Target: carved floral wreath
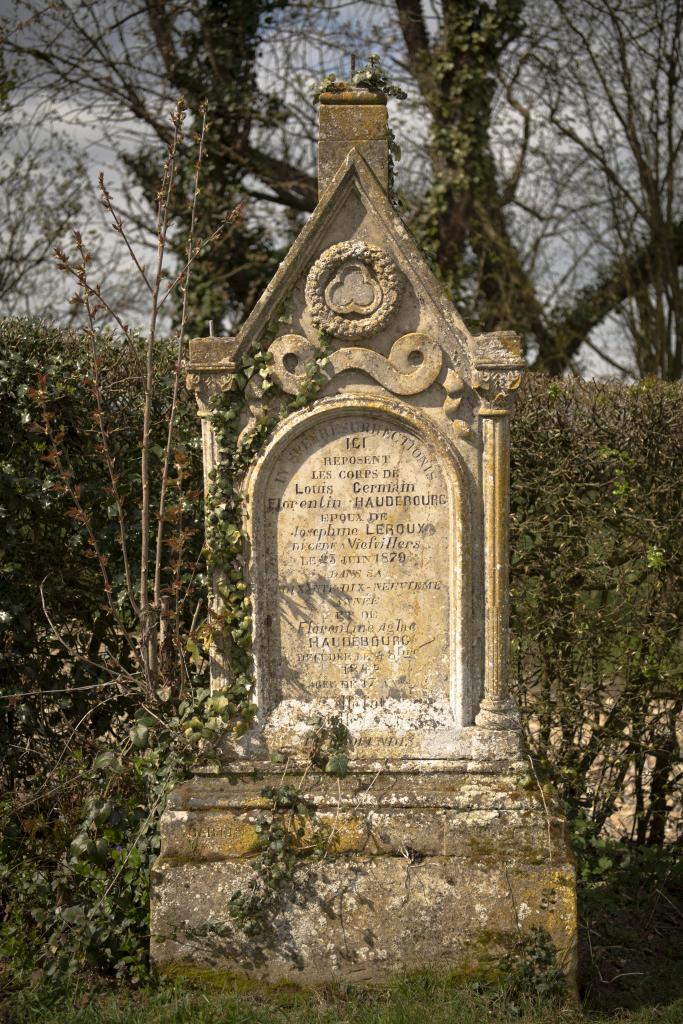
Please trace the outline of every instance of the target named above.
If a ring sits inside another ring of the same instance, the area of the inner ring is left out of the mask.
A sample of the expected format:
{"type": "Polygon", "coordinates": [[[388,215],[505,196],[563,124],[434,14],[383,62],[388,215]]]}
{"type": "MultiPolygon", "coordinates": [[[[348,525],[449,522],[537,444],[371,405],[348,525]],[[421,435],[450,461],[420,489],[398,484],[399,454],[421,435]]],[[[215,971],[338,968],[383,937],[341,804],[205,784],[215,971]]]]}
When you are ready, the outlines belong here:
{"type": "Polygon", "coordinates": [[[315,326],[337,337],[356,339],[373,335],[382,328],[396,306],[399,285],[396,267],[390,256],[379,247],[359,241],[347,241],[330,246],[312,266],[306,282],[305,295],[315,326]],[[345,275],[364,271],[370,272],[362,276],[362,286],[370,295],[368,302],[358,303],[352,299],[345,303],[348,312],[344,316],[344,304],[334,300],[335,291],[343,292],[345,275]],[[366,308],[369,315],[352,318],[348,313],[361,314],[366,308]]]}

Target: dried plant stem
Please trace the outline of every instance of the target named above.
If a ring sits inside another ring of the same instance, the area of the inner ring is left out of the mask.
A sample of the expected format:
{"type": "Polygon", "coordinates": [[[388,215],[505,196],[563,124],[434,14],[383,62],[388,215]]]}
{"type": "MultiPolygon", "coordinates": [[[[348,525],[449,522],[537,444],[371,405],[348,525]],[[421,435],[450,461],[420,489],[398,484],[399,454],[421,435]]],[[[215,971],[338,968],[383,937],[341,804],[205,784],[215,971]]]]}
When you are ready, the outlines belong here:
{"type": "Polygon", "coordinates": [[[154,362],[159,300],[167,238],[170,198],[175,184],[175,166],[178,144],[185,115],[185,104],[179,100],[173,115],[173,133],[158,199],[157,226],[157,253],[151,297],[152,301],[146,344],[143,426],[141,453],[141,492],[140,615],[141,641],[147,688],[154,688],[158,671],[158,638],[154,629],[157,604],[150,604],[149,583],[149,571],[151,512],[150,458],[154,385],[154,362]]]}
{"type": "MultiPolygon", "coordinates": [[[[43,612],[56,640],[72,658],[75,654],[82,663],[89,665],[99,671],[107,673],[117,678],[109,682],[96,684],[92,687],[82,687],[82,689],[96,688],[100,686],[111,685],[115,683],[119,686],[124,680],[135,682],[134,678],[120,663],[116,658],[112,659],[117,668],[113,669],[106,665],[91,659],[81,652],[73,645],[69,645],[63,638],[59,630],[51,617],[47,607],[44,591],[45,578],[41,583],[40,588],[41,603],[43,612]]],[[[40,691],[45,693],[64,692],[72,692],[73,688],[62,691],[40,691]]]]}
{"type": "Polygon", "coordinates": [[[97,333],[94,320],[94,311],[91,304],[91,298],[88,294],[85,299],[85,306],[89,324],[89,335],[93,376],[93,387],[96,403],[96,415],[101,447],[110,481],[114,503],[116,508],[126,587],[130,604],[134,614],[139,616],[139,609],[135,596],[128,548],[126,519],[123,503],[118,486],[118,479],[105,425],[105,415],[102,399],[102,393],[97,346],[97,333]]]}
{"type": "Polygon", "coordinates": [[[199,135],[191,204],[190,219],[186,250],[186,265],[181,287],[183,296],[180,322],[177,333],[177,355],[174,375],[171,407],[169,412],[167,434],[161,478],[154,569],[154,604],[158,609],[161,598],[161,575],[165,513],[171,455],[173,448],[173,437],[185,340],[185,333],[191,266],[194,248],[194,238],[200,175],[203,160],[207,121],[207,105],[203,104],[201,109],[202,121],[199,135]]]}
{"type": "MultiPolygon", "coordinates": [[[[88,267],[92,259],[79,233],[74,231],[77,258],[70,259],[63,250],[54,250],[59,267],[78,282],[79,292],[73,300],[83,306],[87,318],[95,409],[93,415],[99,434],[98,449],[105,464],[118,525],[117,538],[121,548],[126,595],[137,627],[132,630],[117,612],[116,618],[142,671],[144,689],[148,699],[172,671],[179,671],[182,685],[189,679],[178,626],[186,595],[182,593],[181,562],[186,539],[182,505],[183,462],[180,457],[177,480],[171,475],[189,311],[191,275],[194,263],[240,213],[241,206],[233,210],[204,238],[196,239],[201,173],[208,130],[208,104],[200,105],[192,195],[189,204],[189,226],[183,261],[170,282],[166,274],[166,257],[171,220],[172,201],[178,179],[186,104],[181,98],[171,116],[173,128],[157,197],[156,225],[156,254],[151,271],[139,258],[101,173],[99,177],[100,199],[151,299],[143,350],[143,420],[140,447],[140,526],[139,551],[131,551],[130,516],[121,492],[116,458],[107,424],[104,382],[98,352],[97,322],[100,312],[110,317],[134,352],[139,340],[103,293],[103,284],[90,281],[88,267]],[[167,412],[165,444],[161,456],[158,504],[152,492],[152,452],[157,363],[157,344],[161,306],[177,288],[181,294],[180,322],[175,337],[175,355],[170,404],[167,412]],[[174,556],[169,566],[173,577],[164,586],[164,546],[169,534],[169,489],[177,483],[179,496],[178,507],[174,512],[174,556]],[[135,580],[135,557],[139,555],[139,578],[135,580]]],[[[115,613],[106,562],[101,555],[85,509],[80,507],[76,485],[61,469],[64,490],[72,492],[76,516],[89,529],[91,550],[99,559],[110,611],[115,613]]],[[[46,434],[51,425],[45,420],[46,434]]]]}
{"type": "Polygon", "coordinates": [[[113,228],[121,237],[134,264],[149,292],[153,294],[153,289],[148,278],[144,267],[139,260],[125,230],[124,221],[117,212],[114,206],[112,196],[106,188],[103,171],[98,174],[98,183],[102,204],[111,217],[113,228]]]}

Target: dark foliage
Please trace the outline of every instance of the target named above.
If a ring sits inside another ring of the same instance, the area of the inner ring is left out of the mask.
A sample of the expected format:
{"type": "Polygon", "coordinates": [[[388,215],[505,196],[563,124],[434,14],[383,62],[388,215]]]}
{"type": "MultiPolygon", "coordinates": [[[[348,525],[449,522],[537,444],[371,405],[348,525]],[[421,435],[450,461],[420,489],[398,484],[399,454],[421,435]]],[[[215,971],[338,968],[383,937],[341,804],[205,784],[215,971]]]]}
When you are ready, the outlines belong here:
{"type": "Polygon", "coordinates": [[[622,809],[622,835],[637,842],[659,845],[675,830],[669,814],[680,799],[680,751],[678,735],[683,704],[683,670],[681,586],[683,577],[683,392],[680,385],[647,380],[635,386],[571,380],[560,382],[532,375],[523,390],[513,428],[512,543],[512,609],[514,689],[525,719],[530,749],[547,768],[573,816],[581,820],[582,842],[592,841],[615,810],[622,809]]]}
{"type": "MultiPolygon", "coordinates": [[[[3,752],[0,806],[0,898],[4,904],[0,952],[18,971],[37,963],[54,975],[88,964],[137,976],[144,971],[149,860],[156,850],[156,823],[168,780],[182,775],[196,729],[189,724],[199,693],[158,692],[152,710],[124,634],[129,616],[115,508],[101,444],[92,368],[97,359],[109,448],[116,465],[133,551],[139,528],[139,447],[143,401],[141,349],[106,334],[99,336],[95,356],[87,333],[63,331],[37,321],[9,320],[0,324],[0,521],[0,746],[3,752]],[[108,601],[103,589],[101,563],[105,564],[111,587],[108,601]]],[[[169,516],[175,524],[164,577],[169,596],[179,575],[191,580],[185,592],[201,597],[204,578],[196,572],[200,538],[200,459],[194,411],[187,402],[180,415],[183,438],[176,453],[169,516]],[[175,565],[179,531],[184,541],[184,565],[175,565]]],[[[163,444],[172,385],[173,353],[159,347],[155,428],[163,444]]],[[[187,609],[171,604],[172,635],[187,640],[190,625],[187,609]]]]}

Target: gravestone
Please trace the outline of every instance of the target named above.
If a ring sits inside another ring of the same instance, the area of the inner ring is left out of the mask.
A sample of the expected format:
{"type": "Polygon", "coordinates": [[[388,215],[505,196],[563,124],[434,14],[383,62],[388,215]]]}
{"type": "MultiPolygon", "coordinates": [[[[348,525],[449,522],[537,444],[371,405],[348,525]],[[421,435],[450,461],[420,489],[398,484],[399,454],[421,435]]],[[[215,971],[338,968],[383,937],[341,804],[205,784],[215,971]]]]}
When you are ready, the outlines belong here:
{"type": "MultiPolygon", "coordinates": [[[[516,336],[509,332],[472,336],[441,289],[388,198],[387,100],[367,90],[346,89],[321,96],[318,206],[237,337],[192,341],[189,381],[199,399],[207,486],[219,454],[211,418],[212,398],[230,390],[245,352],[267,347],[278,393],[295,398],[305,384],[324,338],[328,349],[315,399],[281,418],[242,482],[246,532],[244,559],[251,594],[257,719],[215,774],[199,774],[172,793],[163,817],[161,852],[153,871],[152,958],[162,972],[211,971],[305,984],[382,979],[398,971],[426,967],[467,974],[491,966],[523,934],[537,926],[549,932],[568,975],[575,971],[575,876],[561,814],[523,752],[518,715],[508,692],[508,546],[509,418],[524,366],[516,336]],[[300,855],[291,879],[274,894],[267,928],[245,929],[230,913],[230,897],[254,885],[254,862],[264,845],[257,819],[284,781],[313,811],[306,829],[322,829],[327,837],[318,858],[300,855]],[[331,774],[311,753],[313,738],[342,725],[343,769],[331,774]]],[[[271,410],[270,395],[253,379],[242,426],[246,432],[271,410]]],[[[218,690],[231,682],[230,650],[220,645],[212,653],[212,684],[218,690]]],[[[221,565],[215,572],[214,611],[221,612],[221,565]]]]}

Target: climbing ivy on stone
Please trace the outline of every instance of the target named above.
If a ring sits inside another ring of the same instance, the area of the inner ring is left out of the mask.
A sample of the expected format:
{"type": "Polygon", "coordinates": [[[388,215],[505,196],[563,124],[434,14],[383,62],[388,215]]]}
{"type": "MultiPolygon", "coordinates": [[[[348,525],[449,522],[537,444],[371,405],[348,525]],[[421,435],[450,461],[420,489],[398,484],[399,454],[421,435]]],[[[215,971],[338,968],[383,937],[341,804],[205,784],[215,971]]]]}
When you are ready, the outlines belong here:
{"type": "MultiPolygon", "coordinates": [[[[292,894],[291,887],[297,866],[302,859],[321,860],[334,848],[334,831],[320,821],[313,803],[302,792],[307,775],[305,771],[297,789],[286,782],[287,773],[286,766],[281,786],[264,786],[260,794],[268,806],[257,816],[255,828],[259,841],[260,851],[252,863],[253,872],[250,888],[233,893],[229,905],[230,918],[248,935],[257,935],[273,925],[282,899],[292,894]]],[[[341,779],[347,774],[350,754],[351,735],[339,716],[333,716],[328,720],[318,714],[311,722],[311,728],[304,745],[310,765],[341,779]]]]}
{"type": "Polygon", "coordinates": [[[282,317],[276,317],[263,342],[244,353],[230,388],[220,393],[213,401],[211,418],[218,454],[218,463],[211,475],[211,485],[207,496],[206,533],[207,558],[209,566],[218,571],[220,609],[209,624],[208,639],[211,643],[228,645],[231,653],[231,666],[237,682],[248,687],[253,685],[252,644],[252,611],[244,555],[245,538],[243,497],[241,487],[244,476],[279,422],[293,411],[306,406],[315,398],[325,380],[322,373],[330,341],[324,333],[320,333],[314,356],[305,366],[301,387],[295,396],[285,396],[272,378],[271,369],[272,357],[266,346],[272,340],[282,317]],[[259,389],[266,398],[263,412],[254,424],[244,426],[248,386],[254,377],[258,378],[259,389]]]}

